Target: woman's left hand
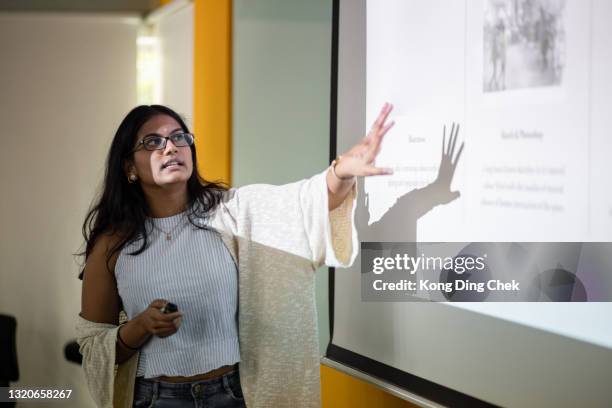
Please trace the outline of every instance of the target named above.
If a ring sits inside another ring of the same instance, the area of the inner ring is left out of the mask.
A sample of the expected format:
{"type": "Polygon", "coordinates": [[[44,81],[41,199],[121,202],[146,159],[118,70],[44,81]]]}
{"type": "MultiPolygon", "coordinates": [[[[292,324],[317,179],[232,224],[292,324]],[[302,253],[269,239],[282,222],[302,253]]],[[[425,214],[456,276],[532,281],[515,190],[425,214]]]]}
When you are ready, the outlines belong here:
{"type": "Polygon", "coordinates": [[[349,179],[355,176],[365,176],[388,175],[393,173],[392,169],[386,168],[376,167],[374,163],[377,156],[380,150],[382,141],[385,135],[394,124],[393,121],[386,123],[389,115],[393,108],[393,104],[385,103],[380,113],[368,134],[357,144],[348,151],[340,156],[341,158],[334,169],[337,176],[342,179],[349,179]]]}

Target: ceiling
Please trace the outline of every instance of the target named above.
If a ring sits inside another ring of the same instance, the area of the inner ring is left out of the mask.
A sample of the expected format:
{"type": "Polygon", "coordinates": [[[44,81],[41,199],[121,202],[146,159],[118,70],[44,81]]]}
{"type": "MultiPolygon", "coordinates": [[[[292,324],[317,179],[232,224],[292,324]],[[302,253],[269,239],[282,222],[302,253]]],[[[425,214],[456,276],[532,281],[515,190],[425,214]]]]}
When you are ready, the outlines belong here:
{"type": "Polygon", "coordinates": [[[144,14],[149,12],[158,7],[161,1],[157,0],[0,0],[0,12],[4,11],[61,12],[97,12],[120,13],[124,12],[144,14]]]}

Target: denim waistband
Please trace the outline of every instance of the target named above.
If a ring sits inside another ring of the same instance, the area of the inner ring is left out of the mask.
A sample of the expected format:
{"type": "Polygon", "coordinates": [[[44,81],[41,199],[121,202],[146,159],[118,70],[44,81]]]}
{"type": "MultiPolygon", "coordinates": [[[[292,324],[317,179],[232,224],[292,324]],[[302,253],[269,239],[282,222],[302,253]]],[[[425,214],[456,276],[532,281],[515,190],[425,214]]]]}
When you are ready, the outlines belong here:
{"type": "Polygon", "coordinates": [[[230,381],[239,381],[239,370],[233,370],[219,377],[209,379],[190,382],[185,382],[177,383],[161,381],[156,379],[146,379],[143,377],[136,377],[135,392],[139,392],[152,393],[160,397],[182,398],[186,398],[197,395],[207,395],[216,393],[221,389],[228,389],[230,381]]]}

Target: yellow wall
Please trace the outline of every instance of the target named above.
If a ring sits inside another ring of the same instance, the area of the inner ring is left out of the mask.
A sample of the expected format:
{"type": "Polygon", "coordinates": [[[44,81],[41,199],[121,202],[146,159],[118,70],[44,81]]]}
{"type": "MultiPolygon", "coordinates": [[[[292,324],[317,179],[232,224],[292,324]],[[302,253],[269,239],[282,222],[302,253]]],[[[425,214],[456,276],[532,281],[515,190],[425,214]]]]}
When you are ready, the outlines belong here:
{"type": "Polygon", "coordinates": [[[198,169],[207,180],[214,181],[218,180],[231,184],[231,68],[232,39],[231,32],[232,0],[194,0],[194,131],[198,148],[198,169]]]}
{"type": "Polygon", "coordinates": [[[345,407],[358,408],[404,408],[415,407],[417,406],[391,395],[376,387],[330,367],[321,365],[321,382],[322,404],[322,408],[341,408],[345,407]]]}

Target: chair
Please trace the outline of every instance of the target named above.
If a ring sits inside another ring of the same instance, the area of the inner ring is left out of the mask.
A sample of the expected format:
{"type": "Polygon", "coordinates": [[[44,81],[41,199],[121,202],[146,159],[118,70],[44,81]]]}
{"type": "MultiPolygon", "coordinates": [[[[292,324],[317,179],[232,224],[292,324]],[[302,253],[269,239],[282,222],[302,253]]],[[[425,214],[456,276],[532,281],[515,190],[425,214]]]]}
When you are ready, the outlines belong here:
{"type": "MultiPolygon", "coordinates": [[[[12,316],[0,314],[0,387],[8,387],[10,382],[18,381],[19,375],[16,347],[16,319],[12,316]]],[[[8,407],[14,407],[17,403],[12,402],[3,404],[1,405],[8,407]]]]}
{"type": "Polygon", "coordinates": [[[0,314],[0,386],[8,386],[9,382],[16,382],[19,378],[19,373],[17,360],[16,341],[16,319],[12,316],[0,314]]]}

